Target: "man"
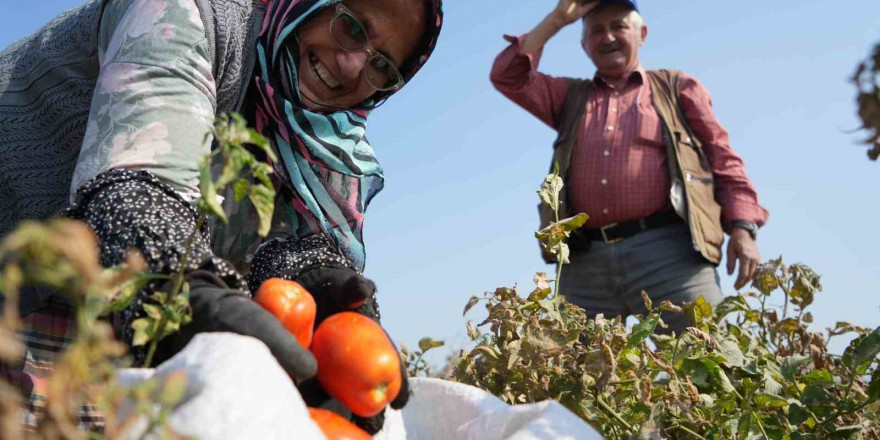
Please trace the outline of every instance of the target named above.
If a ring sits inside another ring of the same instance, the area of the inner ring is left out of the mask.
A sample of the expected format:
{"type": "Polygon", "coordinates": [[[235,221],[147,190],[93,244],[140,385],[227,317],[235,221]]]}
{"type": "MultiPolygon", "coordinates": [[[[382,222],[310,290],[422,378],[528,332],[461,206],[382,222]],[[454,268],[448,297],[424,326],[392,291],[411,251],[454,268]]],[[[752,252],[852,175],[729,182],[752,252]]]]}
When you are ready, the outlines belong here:
{"type": "MultiPolygon", "coordinates": [[[[568,215],[585,211],[591,219],[571,237],[571,263],[563,268],[560,291],[573,303],[586,309],[588,315],[623,316],[645,312],[641,292],[646,290],[655,304],[666,299],[678,304],[703,296],[713,304],[722,299],[716,268],[722,257],[723,230],[730,235],[727,251],[727,271],[731,275],[739,263],[735,289],[743,287],[752,276],[760,260],[756,242],[757,229],[766,222],[769,213],[758,204],[756,190],[745,174],[743,161],[729,146],[728,134],[714,117],[708,92],[695,78],[677,71],[645,71],[637,55],[649,32],[634,1],[594,0],[583,5],[581,0],[559,0],[558,6],[529,33],[517,38],[505,36],[512,44],[497,57],[490,79],[499,91],[559,132],[553,156],[566,183],[563,208],[568,215]],[[553,77],[536,71],[544,44],[564,27],[579,20],[583,22],[582,47],[597,69],[592,81],[553,77]]],[[[682,314],[664,316],[670,331],[681,332],[690,324],[682,314]]]]}

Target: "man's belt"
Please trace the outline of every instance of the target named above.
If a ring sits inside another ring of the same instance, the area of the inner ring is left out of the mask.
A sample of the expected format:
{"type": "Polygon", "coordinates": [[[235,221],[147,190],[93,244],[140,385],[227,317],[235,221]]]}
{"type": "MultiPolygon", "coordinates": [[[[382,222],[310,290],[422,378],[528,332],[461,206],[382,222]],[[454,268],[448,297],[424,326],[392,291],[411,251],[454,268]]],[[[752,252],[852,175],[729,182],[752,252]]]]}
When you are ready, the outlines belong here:
{"type": "Polygon", "coordinates": [[[572,232],[572,238],[576,241],[585,240],[594,241],[602,241],[608,244],[616,243],[644,231],[683,221],[673,210],[657,213],[639,219],[625,222],[609,224],[597,229],[582,229],[572,232]]]}

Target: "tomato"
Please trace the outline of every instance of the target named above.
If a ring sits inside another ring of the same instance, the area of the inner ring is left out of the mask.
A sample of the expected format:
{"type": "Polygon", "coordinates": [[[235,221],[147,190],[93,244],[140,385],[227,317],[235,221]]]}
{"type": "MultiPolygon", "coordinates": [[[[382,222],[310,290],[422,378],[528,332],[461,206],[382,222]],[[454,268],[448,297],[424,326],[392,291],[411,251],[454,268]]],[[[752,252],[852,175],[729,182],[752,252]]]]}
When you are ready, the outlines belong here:
{"type": "Polygon", "coordinates": [[[281,321],[284,326],[299,342],[304,348],[308,348],[311,344],[316,313],[316,304],[311,294],[298,283],[280,278],[270,278],[261,285],[254,298],[255,301],[281,321]]]}
{"type": "Polygon", "coordinates": [[[325,391],[348,407],[353,413],[363,417],[369,417],[377,414],[399,394],[402,382],[399,356],[384,330],[372,319],[354,312],[342,312],[330,316],[319,325],[315,332],[311,350],[318,363],[317,379],[325,391]]]}
{"type": "Polygon", "coordinates": [[[373,438],[366,432],[341,416],[331,411],[317,408],[308,408],[310,417],[320,428],[328,440],[370,440],[373,438]]]}

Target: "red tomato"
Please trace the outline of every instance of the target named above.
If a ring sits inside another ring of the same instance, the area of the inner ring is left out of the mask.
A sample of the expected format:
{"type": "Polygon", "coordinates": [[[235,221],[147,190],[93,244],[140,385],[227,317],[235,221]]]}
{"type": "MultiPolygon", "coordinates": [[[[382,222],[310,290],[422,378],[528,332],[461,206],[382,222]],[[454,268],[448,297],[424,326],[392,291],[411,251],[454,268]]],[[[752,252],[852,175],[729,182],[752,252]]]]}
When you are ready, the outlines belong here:
{"type": "Polygon", "coordinates": [[[348,407],[353,413],[363,417],[369,417],[377,414],[399,394],[401,383],[400,358],[393,345],[381,327],[372,319],[353,312],[342,312],[330,316],[319,325],[315,332],[311,350],[317,360],[318,366],[317,378],[325,391],[348,407]]]}
{"type": "Polygon", "coordinates": [[[370,440],[373,438],[366,432],[341,416],[331,411],[317,408],[308,408],[310,416],[320,428],[328,440],[370,440]]]}
{"type": "Polygon", "coordinates": [[[308,348],[311,344],[316,313],[316,304],[312,295],[299,284],[295,282],[278,278],[270,278],[261,285],[254,298],[255,301],[281,321],[284,326],[299,342],[304,348],[308,348]]]}

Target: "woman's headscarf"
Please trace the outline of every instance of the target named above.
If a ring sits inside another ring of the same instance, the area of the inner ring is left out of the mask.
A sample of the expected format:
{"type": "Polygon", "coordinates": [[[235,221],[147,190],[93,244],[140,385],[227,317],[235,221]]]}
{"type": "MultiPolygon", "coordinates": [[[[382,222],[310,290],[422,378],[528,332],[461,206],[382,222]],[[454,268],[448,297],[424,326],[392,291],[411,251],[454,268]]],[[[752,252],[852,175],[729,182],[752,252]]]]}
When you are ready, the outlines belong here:
{"type": "MultiPolygon", "coordinates": [[[[362,231],[365,211],[371,199],[384,187],[383,172],[365,135],[367,117],[370,111],[390,96],[394,92],[378,92],[353,109],[327,112],[311,111],[303,105],[298,83],[299,47],[295,37],[297,28],[318,14],[323,9],[342,0],[270,0],[257,49],[259,62],[255,80],[258,91],[256,129],[269,139],[279,157],[278,163],[274,164],[276,172],[293,194],[291,218],[294,237],[302,238],[317,233],[325,233],[358,269],[363,270],[365,257],[362,231]]],[[[426,29],[414,53],[398,68],[407,82],[424,65],[434,48],[442,25],[441,0],[426,1],[426,29]]]]}

